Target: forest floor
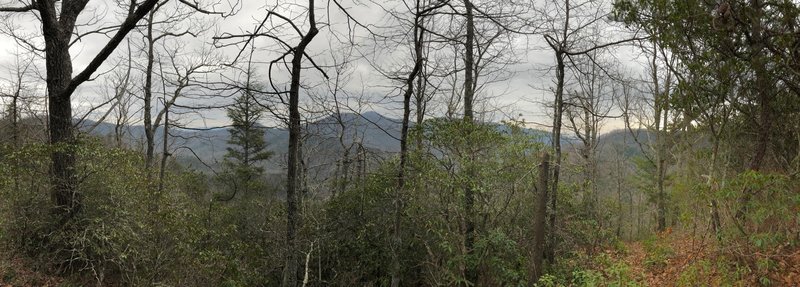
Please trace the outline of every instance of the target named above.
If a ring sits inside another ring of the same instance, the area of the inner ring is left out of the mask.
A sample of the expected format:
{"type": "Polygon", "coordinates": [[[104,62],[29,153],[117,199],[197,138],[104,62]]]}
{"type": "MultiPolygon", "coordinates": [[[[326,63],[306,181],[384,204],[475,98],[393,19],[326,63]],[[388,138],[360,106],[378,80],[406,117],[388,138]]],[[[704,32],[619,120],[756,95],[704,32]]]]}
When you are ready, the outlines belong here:
{"type": "MultiPolygon", "coordinates": [[[[716,246],[716,238],[667,232],[645,240],[628,242],[619,248],[602,252],[603,262],[593,268],[601,274],[600,279],[588,284],[585,282],[572,285],[581,286],[800,286],[800,248],[775,250],[771,252],[743,252],[744,248],[722,250],[716,246]],[[752,263],[735,263],[736,256],[752,263]]],[[[0,254],[0,287],[13,286],[64,286],[69,280],[37,271],[29,259],[8,254],[0,254]]]]}
{"type": "Polygon", "coordinates": [[[623,282],[618,274],[608,274],[607,268],[603,271],[607,286],[780,286],[800,286],[800,249],[789,250],[785,248],[771,252],[744,251],[745,248],[722,250],[716,246],[716,239],[668,232],[648,240],[627,242],[622,252],[606,251],[607,255],[627,268],[627,276],[632,282],[623,282]],[[731,258],[739,258],[739,261],[731,258]]]}
{"type": "Polygon", "coordinates": [[[35,269],[29,260],[18,256],[14,256],[7,253],[0,255],[0,287],[13,286],[40,286],[44,287],[59,286],[63,286],[66,281],[62,278],[56,276],[48,275],[35,269]]]}

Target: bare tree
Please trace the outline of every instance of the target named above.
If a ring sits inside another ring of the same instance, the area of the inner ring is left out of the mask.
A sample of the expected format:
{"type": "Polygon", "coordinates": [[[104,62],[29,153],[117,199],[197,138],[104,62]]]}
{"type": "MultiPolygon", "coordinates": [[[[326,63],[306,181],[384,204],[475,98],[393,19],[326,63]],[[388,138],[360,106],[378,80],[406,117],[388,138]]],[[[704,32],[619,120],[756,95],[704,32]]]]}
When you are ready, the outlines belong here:
{"type": "MultiPolygon", "coordinates": [[[[30,100],[33,85],[30,81],[29,74],[34,68],[34,57],[30,54],[17,53],[14,58],[13,66],[9,71],[10,77],[4,80],[0,88],[0,99],[4,102],[6,110],[0,123],[9,125],[7,131],[4,126],[3,130],[9,133],[11,138],[9,144],[13,147],[21,147],[24,141],[24,136],[21,121],[24,120],[24,110],[25,102],[30,100]]],[[[15,156],[12,162],[13,172],[13,183],[15,191],[20,189],[20,158],[15,156]]]]}
{"type": "MultiPolygon", "coordinates": [[[[570,57],[589,54],[594,51],[641,39],[641,37],[625,35],[617,40],[597,39],[599,35],[591,32],[599,30],[606,31],[599,27],[611,27],[607,20],[611,13],[604,0],[585,0],[578,2],[568,0],[564,1],[547,1],[537,9],[546,23],[544,29],[543,36],[549,48],[553,51],[555,60],[555,84],[553,106],[553,122],[551,136],[551,143],[554,153],[552,173],[553,180],[551,184],[549,230],[553,233],[556,227],[557,202],[562,156],[561,138],[565,105],[566,70],[569,63],[570,57]]],[[[554,260],[555,238],[551,235],[549,239],[547,259],[552,262],[554,260]]]]}
{"type": "MultiPolygon", "coordinates": [[[[159,2],[158,0],[146,0],[140,3],[133,1],[127,5],[124,18],[117,24],[99,28],[88,32],[81,32],[75,29],[83,24],[77,22],[87,9],[88,0],[71,1],[60,3],[54,0],[39,0],[29,2],[21,1],[17,4],[3,3],[0,7],[0,12],[9,13],[32,13],[31,17],[41,24],[41,35],[44,39],[44,49],[31,45],[33,49],[45,52],[46,79],[48,102],[49,142],[57,148],[51,153],[52,199],[56,211],[60,216],[59,225],[64,224],[81,210],[82,194],[75,189],[78,183],[75,169],[74,130],[72,120],[71,98],[78,86],[90,79],[123,40],[129,32],[135,28],[138,22],[154,9],[159,2]],[[73,60],[68,49],[77,41],[91,34],[113,34],[109,31],[116,31],[81,72],[73,76],[73,60]]],[[[199,5],[181,1],[194,8],[200,10],[199,5]]]]}
{"type": "Polygon", "coordinates": [[[16,6],[8,4],[0,5],[0,12],[33,12],[37,21],[41,22],[41,34],[44,38],[45,44],[44,50],[47,74],[46,78],[49,110],[49,142],[58,147],[51,155],[52,163],[51,167],[53,188],[52,198],[55,209],[61,216],[60,224],[65,223],[81,210],[82,195],[75,190],[78,180],[75,173],[75,150],[69,147],[74,144],[74,136],[72,118],[71,96],[78,86],[91,78],[91,76],[111,54],[129,32],[135,27],[136,23],[155,7],[157,0],[147,0],[141,3],[131,2],[124,20],[119,24],[116,32],[91,61],[84,70],[73,77],[73,63],[69,51],[77,32],[76,28],[78,18],[86,8],[88,0],[65,2],[58,6],[54,0],[41,0],[16,6]]]}
{"type": "Polygon", "coordinates": [[[677,59],[674,55],[668,54],[663,46],[658,41],[654,40],[648,45],[640,45],[646,53],[648,62],[648,75],[643,81],[646,87],[638,91],[641,96],[637,100],[635,99],[623,111],[626,127],[632,135],[632,139],[638,144],[648,164],[654,168],[653,175],[655,187],[655,195],[657,230],[662,231],[666,229],[667,197],[665,188],[666,174],[668,166],[668,145],[677,125],[670,122],[670,99],[675,88],[675,73],[666,67],[675,66],[677,59]],[[644,136],[639,134],[643,131],[647,131],[644,136]],[[651,140],[651,134],[655,137],[651,140]]]}
{"type": "Polygon", "coordinates": [[[170,122],[170,109],[177,105],[178,101],[184,98],[197,98],[192,96],[193,93],[204,95],[203,91],[212,88],[213,83],[208,83],[209,76],[218,73],[221,69],[218,63],[222,61],[221,57],[217,54],[203,49],[190,51],[185,51],[186,44],[176,39],[171,47],[164,46],[168,62],[167,71],[164,71],[164,63],[159,62],[159,71],[162,81],[162,108],[157,114],[153,122],[156,127],[163,123],[162,156],[160,162],[159,173],[158,190],[162,192],[166,162],[171,153],[169,151],[169,125],[174,123],[170,122]]]}
{"type": "Polygon", "coordinates": [[[582,160],[584,200],[588,213],[598,220],[601,220],[597,213],[598,204],[597,183],[598,178],[597,169],[597,151],[599,147],[598,137],[604,121],[611,117],[610,113],[613,107],[613,99],[610,92],[613,79],[607,73],[612,65],[599,60],[597,50],[580,57],[571,57],[570,69],[573,75],[574,87],[565,102],[565,113],[568,120],[567,125],[582,144],[576,149],[582,160]]]}
{"type": "Polygon", "coordinates": [[[286,49],[279,57],[271,61],[269,65],[269,81],[273,89],[279,96],[288,95],[288,118],[289,138],[287,164],[287,185],[286,189],[287,207],[286,263],[282,286],[297,286],[299,273],[298,264],[298,252],[296,238],[301,216],[298,211],[298,200],[301,175],[300,170],[300,160],[301,116],[299,108],[300,88],[304,59],[306,59],[327,77],[325,74],[307,53],[306,49],[319,32],[315,15],[315,0],[309,0],[305,9],[305,19],[299,18],[290,18],[282,14],[277,7],[268,8],[266,15],[258,25],[253,33],[241,34],[236,35],[227,33],[217,37],[217,41],[245,39],[235,43],[247,45],[257,37],[265,37],[275,40],[280,48],[286,49]],[[281,90],[276,87],[273,73],[275,66],[286,65],[290,73],[290,82],[288,92],[276,92],[281,90]],[[292,38],[299,38],[299,42],[293,46],[274,33],[270,25],[289,26],[293,34],[292,38]],[[278,21],[283,24],[274,24],[273,20],[278,21]],[[306,26],[305,30],[300,28],[306,26]],[[291,60],[287,62],[289,56],[291,60]]]}
{"type": "Polygon", "coordinates": [[[186,36],[196,37],[201,34],[207,29],[207,25],[200,22],[197,15],[201,13],[196,10],[179,3],[169,6],[167,1],[158,4],[146,17],[142,33],[144,37],[143,48],[145,54],[144,81],[142,88],[143,112],[143,120],[145,139],[145,166],[150,169],[155,159],[155,133],[159,125],[158,118],[154,123],[153,116],[153,107],[154,93],[157,89],[154,85],[154,76],[164,77],[157,74],[156,65],[163,59],[159,58],[164,54],[169,54],[168,48],[164,42],[169,39],[174,39],[186,36]]]}

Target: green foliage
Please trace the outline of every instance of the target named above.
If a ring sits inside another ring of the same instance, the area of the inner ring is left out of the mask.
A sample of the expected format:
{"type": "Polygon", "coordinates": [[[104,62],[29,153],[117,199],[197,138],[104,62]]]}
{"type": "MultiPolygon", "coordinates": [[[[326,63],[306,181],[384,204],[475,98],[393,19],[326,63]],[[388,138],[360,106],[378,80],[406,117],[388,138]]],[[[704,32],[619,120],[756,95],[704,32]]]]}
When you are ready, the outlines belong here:
{"type": "Polygon", "coordinates": [[[484,285],[524,285],[528,262],[520,254],[524,247],[520,245],[531,238],[528,219],[533,213],[533,190],[537,160],[535,156],[542,146],[515,126],[500,127],[486,124],[477,124],[460,120],[435,119],[425,123],[422,136],[428,150],[424,153],[416,152],[411,162],[416,174],[412,182],[415,205],[420,207],[413,210],[412,217],[424,219],[421,224],[429,231],[423,237],[423,245],[430,248],[427,261],[443,263],[433,265],[427,280],[444,284],[456,284],[462,280],[462,267],[471,266],[481,271],[484,285]],[[462,226],[464,215],[463,205],[465,188],[470,188],[475,192],[476,236],[475,250],[472,256],[467,256],[462,248],[463,234],[452,226],[462,226]]]}
{"type": "Polygon", "coordinates": [[[563,262],[559,262],[557,266],[553,266],[550,273],[546,274],[537,282],[537,286],[600,286],[631,287],[642,286],[637,280],[638,274],[633,273],[630,266],[625,262],[621,260],[613,258],[608,253],[602,253],[592,257],[586,256],[586,254],[578,254],[563,262]]]}
{"type": "Polygon", "coordinates": [[[667,265],[668,261],[674,254],[674,252],[670,246],[666,244],[664,240],[658,236],[654,235],[643,241],[643,244],[646,255],[643,264],[644,262],[645,267],[653,269],[659,269],[664,267],[667,265]]]}
{"type": "MultiPolygon", "coordinates": [[[[463,271],[465,267],[474,267],[481,273],[479,285],[525,286],[528,274],[527,255],[531,236],[529,219],[533,212],[532,188],[537,162],[533,155],[541,149],[541,145],[515,127],[476,124],[457,120],[434,119],[425,123],[419,130],[424,150],[414,150],[410,155],[403,200],[404,208],[401,214],[401,259],[403,263],[403,285],[453,285],[465,282],[463,271]],[[476,194],[477,228],[473,255],[467,255],[463,247],[464,235],[462,231],[464,190],[468,185],[476,194]]],[[[324,231],[323,277],[336,276],[333,285],[389,285],[388,271],[391,252],[393,213],[397,188],[397,160],[384,162],[380,169],[346,191],[339,193],[327,203],[321,225],[324,231]]]]}
{"type": "Polygon", "coordinates": [[[578,286],[593,287],[600,286],[604,279],[602,275],[599,271],[591,270],[577,270],[572,273],[573,280],[572,278],[572,285],[578,286]]]}
{"type": "Polygon", "coordinates": [[[489,231],[476,242],[475,247],[476,253],[484,255],[485,267],[484,273],[494,278],[494,281],[501,282],[506,286],[525,286],[526,282],[527,270],[522,266],[527,266],[527,259],[518,243],[498,228],[489,231]]]}
{"type": "Polygon", "coordinates": [[[798,242],[797,232],[800,228],[800,203],[800,198],[797,191],[798,181],[781,174],[748,171],[740,174],[727,186],[719,191],[718,197],[720,200],[734,203],[737,210],[744,211],[741,217],[744,221],[735,222],[723,232],[723,241],[734,245],[741,238],[747,239],[748,244],[762,251],[771,250],[785,245],[796,246],[798,242]],[[750,194],[750,198],[743,207],[740,198],[745,193],[750,194]],[[743,232],[746,236],[742,237],[743,232]]]}
{"type": "MultiPolygon", "coordinates": [[[[0,161],[0,192],[2,196],[0,227],[4,249],[22,251],[21,255],[37,258],[43,269],[76,277],[76,282],[131,285],[176,284],[196,285],[201,284],[221,285],[224,281],[246,286],[265,284],[267,276],[279,277],[265,272],[264,263],[253,266],[269,253],[264,247],[264,232],[248,233],[233,224],[234,220],[209,213],[207,180],[204,175],[190,172],[167,172],[163,191],[158,191],[157,177],[148,170],[143,169],[144,162],[141,155],[131,151],[104,147],[92,140],[84,140],[74,146],[78,159],[77,171],[81,180],[76,189],[84,199],[81,211],[66,223],[57,224],[51,213],[47,175],[50,153],[54,147],[36,144],[12,148],[4,147],[3,157],[0,161]]],[[[233,214],[233,209],[220,214],[233,214]]],[[[249,229],[257,230],[261,225],[249,229]]]]}
{"type": "MultiPolygon", "coordinates": [[[[384,165],[380,170],[370,176],[357,187],[339,193],[329,201],[324,210],[323,217],[322,231],[324,235],[323,244],[325,266],[327,274],[322,274],[327,278],[336,276],[335,285],[385,285],[388,281],[388,270],[390,259],[389,255],[392,215],[389,211],[393,210],[392,194],[395,185],[393,165],[384,165]]],[[[403,248],[404,261],[414,259],[413,243],[408,241],[409,236],[403,236],[403,248]]],[[[403,228],[410,228],[405,223],[403,228]]],[[[407,269],[404,273],[411,271],[407,269]]]]}
{"type": "Polygon", "coordinates": [[[258,123],[265,109],[260,107],[255,98],[249,91],[238,97],[233,105],[227,109],[227,114],[232,123],[232,127],[229,131],[230,137],[223,164],[225,169],[218,179],[227,186],[227,195],[219,195],[221,199],[225,198],[229,200],[241,192],[249,196],[251,192],[265,189],[263,161],[267,160],[272,154],[268,149],[264,139],[265,128],[258,123]]]}
{"type": "Polygon", "coordinates": [[[717,286],[745,286],[741,279],[740,271],[730,266],[730,262],[723,260],[712,261],[708,259],[703,259],[691,263],[681,272],[676,282],[678,286],[690,286],[695,285],[699,282],[704,282],[704,285],[717,286]]]}
{"type": "Polygon", "coordinates": [[[536,282],[535,286],[542,287],[552,287],[563,286],[565,285],[559,283],[557,277],[551,274],[544,274],[539,278],[538,282],[536,282]]]}

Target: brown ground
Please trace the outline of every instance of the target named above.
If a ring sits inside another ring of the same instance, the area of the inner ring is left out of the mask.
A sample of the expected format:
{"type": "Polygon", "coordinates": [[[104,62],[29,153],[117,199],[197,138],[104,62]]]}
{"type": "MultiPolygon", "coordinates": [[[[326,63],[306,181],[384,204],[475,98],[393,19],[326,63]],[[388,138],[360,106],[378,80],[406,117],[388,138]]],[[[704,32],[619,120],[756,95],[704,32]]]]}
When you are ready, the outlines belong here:
{"type": "Polygon", "coordinates": [[[0,286],[4,287],[9,286],[38,286],[46,287],[53,286],[60,286],[64,281],[63,279],[58,277],[47,275],[42,272],[36,271],[29,262],[17,256],[10,256],[7,254],[0,254],[0,286]]]}
{"type": "MultiPolygon", "coordinates": [[[[645,263],[647,254],[642,242],[632,242],[626,243],[627,253],[614,255],[619,260],[624,260],[631,268],[631,272],[639,283],[645,286],[682,286],[678,279],[694,265],[695,269],[703,259],[708,262],[727,262],[731,260],[720,259],[721,255],[725,258],[741,258],[743,262],[753,262],[750,270],[757,270],[755,263],[759,258],[769,257],[774,264],[767,272],[755,271],[735,282],[733,286],[760,286],[759,277],[765,277],[769,279],[769,286],[800,286],[800,249],[795,249],[791,251],[783,249],[774,251],[767,254],[756,252],[751,252],[747,255],[733,253],[729,251],[721,250],[714,246],[717,241],[713,238],[701,238],[680,234],[668,232],[659,236],[661,241],[669,245],[673,252],[668,258],[664,266],[656,267],[647,267],[645,263]]],[[[732,283],[723,281],[723,276],[713,263],[711,269],[700,273],[698,282],[693,282],[691,286],[728,286],[732,283]]],[[[729,271],[736,269],[732,266],[729,271]]]]}

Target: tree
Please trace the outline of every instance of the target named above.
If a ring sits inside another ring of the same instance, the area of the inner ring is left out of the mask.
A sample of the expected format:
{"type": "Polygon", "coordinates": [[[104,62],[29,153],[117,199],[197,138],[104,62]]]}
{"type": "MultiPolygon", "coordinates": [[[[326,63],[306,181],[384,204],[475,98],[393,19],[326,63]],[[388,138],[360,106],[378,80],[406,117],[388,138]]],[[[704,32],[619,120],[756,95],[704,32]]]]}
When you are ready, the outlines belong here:
{"type": "Polygon", "coordinates": [[[205,47],[194,51],[184,51],[185,44],[179,40],[175,40],[172,47],[164,46],[166,57],[169,65],[165,71],[163,62],[158,63],[162,92],[161,102],[162,108],[157,114],[154,122],[156,127],[163,121],[162,155],[159,170],[158,191],[163,191],[163,183],[167,159],[171,154],[168,149],[169,145],[169,125],[176,125],[176,121],[170,121],[170,109],[176,106],[191,110],[197,108],[179,104],[177,100],[205,98],[207,90],[215,88],[213,83],[209,83],[209,75],[216,74],[221,70],[218,64],[221,60],[216,53],[208,52],[205,47]]]}
{"type": "MultiPolygon", "coordinates": [[[[476,116],[476,96],[487,83],[502,77],[503,73],[501,68],[494,70],[489,69],[492,65],[503,66],[513,61],[514,54],[512,48],[513,29],[509,29],[506,22],[517,20],[514,8],[507,12],[504,5],[499,6],[483,3],[479,6],[471,0],[463,0],[463,12],[451,5],[454,14],[447,17],[456,17],[455,22],[461,24],[454,32],[449,41],[453,42],[456,61],[463,60],[463,82],[460,88],[463,111],[464,131],[468,133],[474,130],[479,120],[476,116]],[[463,59],[459,59],[459,52],[463,52],[463,59]]],[[[463,213],[464,236],[463,244],[465,255],[469,258],[477,256],[474,252],[474,247],[478,226],[475,208],[476,197],[480,199],[480,193],[466,180],[463,184],[463,213]]],[[[468,261],[464,269],[465,284],[478,284],[480,278],[477,268],[477,258],[468,261]]],[[[457,63],[453,74],[455,78],[459,71],[457,63]]],[[[470,173],[475,171],[467,169],[467,177],[473,177],[470,173]]],[[[453,81],[453,89],[455,95],[457,81],[453,81]]],[[[466,155],[466,159],[472,159],[472,155],[466,155]]]]}
{"type": "MultiPolygon", "coordinates": [[[[59,215],[58,225],[65,224],[81,210],[82,195],[77,189],[78,180],[75,168],[76,154],[74,150],[75,138],[73,125],[71,99],[77,87],[89,80],[95,72],[113,52],[131,30],[135,28],[138,22],[154,9],[159,0],[146,0],[140,3],[134,1],[129,3],[124,18],[116,25],[102,28],[98,30],[116,31],[81,72],[73,76],[73,61],[69,50],[72,45],[86,36],[97,33],[106,34],[95,30],[81,32],[76,28],[84,24],[77,21],[83,13],[93,9],[87,9],[88,0],[70,1],[62,3],[54,0],[39,0],[17,6],[5,4],[0,7],[0,12],[34,12],[36,21],[41,22],[41,35],[44,39],[44,49],[31,45],[31,49],[44,51],[45,59],[47,95],[48,99],[49,143],[56,147],[51,154],[51,164],[52,200],[55,212],[59,215]]],[[[201,10],[198,5],[183,2],[196,9],[201,10]]]]}
{"type": "Polygon", "coordinates": [[[76,24],[78,17],[86,7],[88,0],[66,2],[59,6],[53,0],[41,0],[17,7],[7,6],[0,7],[0,12],[39,12],[37,17],[41,24],[45,45],[46,78],[49,110],[49,143],[57,147],[51,154],[52,166],[52,200],[56,211],[60,216],[59,223],[63,224],[81,210],[81,194],[75,190],[78,180],[75,171],[75,152],[70,147],[75,142],[72,120],[71,96],[80,84],[90,79],[91,76],[111,54],[124,38],[135,26],[137,22],[153,9],[158,0],[147,0],[139,4],[133,2],[129,5],[127,14],[114,35],[105,45],[84,70],[74,77],[69,47],[73,44],[73,37],[76,33],[76,24]]]}
{"type": "Polygon", "coordinates": [[[603,60],[596,50],[580,57],[572,57],[570,68],[572,72],[575,85],[573,91],[569,93],[564,112],[568,120],[567,126],[572,130],[582,145],[576,149],[582,160],[581,167],[583,174],[584,207],[588,208],[587,212],[597,220],[601,219],[598,213],[599,198],[597,193],[598,169],[597,151],[599,147],[598,137],[604,120],[610,117],[610,113],[613,106],[610,96],[610,87],[613,83],[611,77],[608,73],[612,65],[603,60]]]}
{"type": "MultiPolygon", "coordinates": [[[[0,121],[4,125],[0,126],[5,134],[10,134],[10,141],[4,142],[0,146],[21,147],[25,141],[21,123],[25,118],[23,109],[25,102],[30,101],[33,86],[28,78],[30,73],[34,68],[34,58],[30,55],[25,55],[17,53],[14,58],[13,68],[9,71],[11,75],[7,83],[3,83],[0,87],[0,98],[3,102],[5,109],[2,119],[0,121]],[[5,127],[6,122],[8,122],[9,127],[5,127]]],[[[20,160],[16,158],[12,161],[13,171],[13,180],[15,190],[19,190],[21,182],[19,174],[20,172],[20,160]]]]}
{"type": "Polygon", "coordinates": [[[403,45],[411,38],[409,65],[403,67],[404,70],[410,69],[410,71],[398,71],[393,73],[381,72],[401,85],[403,111],[401,120],[399,164],[397,170],[397,179],[394,197],[391,254],[391,286],[395,287],[400,285],[403,268],[400,250],[402,246],[402,217],[408,196],[405,191],[409,175],[407,168],[409,157],[409,149],[408,145],[412,96],[416,95],[418,124],[421,124],[424,97],[422,88],[426,83],[422,82],[421,72],[425,65],[424,50],[427,46],[425,41],[426,33],[426,28],[425,24],[428,18],[435,14],[436,10],[443,7],[443,3],[416,0],[413,4],[405,3],[399,7],[409,11],[396,11],[387,9],[386,13],[393,16],[393,20],[411,26],[411,27],[400,26],[405,33],[398,35],[397,40],[393,37],[385,37],[390,44],[387,50],[392,51],[398,45],[403,45]],[[410,22],[407,18],[412,18],[410,22]]]}
{"type": "MultiPolygon", "coordinates": [[[[187,35],[196,37],[208,28],[192,21],[199,12],[195,9],[177,3],[172,6],[168,6],[166,1],[158,4],[145,18],[145,24],[141,32],[144,37],[143,47],[145,59],[145,64],[143,68],[144,82],[142,87],[143,113],[143,121],[145,140],[145,167],[150,169],[155,161],[155,135],[166,108],[158,113],[153,120],[154,108],[153,100],[157,100],[153,94],[158,90],[154,85],[155,77],[166,77],[157,73],[157,65],[161,65],[161,61],[170,61],[161,58],[162,55],[171,56],[167,42],[168,39],[178,39],[187,35]]],[[[178,43],[175,50],[183,44],[178,43]]]]}
{"type": "MultiPolygon", "coordinates": [[[[732,136],[741,139],[735,147],[739,169],[758,172],[767,167],[786,168],[790,158],[796,157],[797,151],[782,144],[796,132],[795,127],[776,128],[783,125],[779,118],[789,117],[800,109],[795,103],[798,92],[797,63],[795,59],[797,39],[796,34],[797,15],[800,9],[797,3],[782,1],[684,1],[679,3],[659,0],[643,1],[620,0],[615,2],[617,17],[632,26],[643,29],[654,37],[663,50],[677,59],[674,63],[665,63],[665,68],[674,74],[679,91],[670,102],[673,108],[685,115],[681,124],[699,120],[702,125],[716,124],[715,129],[725,126],[732,136]]],[[[753,191],[746,188],[741,195],[736,218],[742,220],[753,191]]],[[[716,131],[720,136],[728,132],[716,131]]],[[[713,178],[708,183],[713,184],[713,178]]]]}
{"type": "MultiPolygon", "coordinates": [[[[538,11],[548,26],[544,28],[543,37],[546,43],[553,53],[555,60],[555,83],[553,105],[553,122],[551,136],[551,145],[554,151],[550,200],[550,207],[549,230],[553,233],[556,227],[557,200],[561,169],[562,153],[561,137],[565,107],[564,93],[567,82],[566,72],[571,57],[589,54],[595,51],[641,39],[635,35],[630,36],[626,35],[619,39],[608,40],[599,38],[600,34],[592,32],[605,29],[599,28],[608,24],[605,20],[611,13],[605,6],[604,0],[585,0],[577,3],[568,0],[563,2],[559,1],[547,1],[538,11]]],[[[555,258],[555,238],[552,233],[549,238],[547,259],[552,262],[555,258]]]]}
{"type": "MultiPolygon", "coordinates": [[[[265,131],[264,127],[259,124],[264,110],[257,103],[252,91],[248,89],[243,92],[236,100],[234,104],[227,109],[227,114],[232,123],[229,131],[230,137],[224,164],[233,176],[229,179],[233,186],[233,192],[229,198],[234,198],[240,189],[245,195],[249,195],[255,189],[261,187],[258,183],[262,181],[264,168],[258,164],[268,159],[273,154],[266,149],[266,143],[264,139],[265,131]]],[[[250,77],[248,73],[248,84],[250,77]]]]}
{"type": "Polygon", "coordinates": [[[269,65],[269,81],[274,91],[279,91],[274,82],[273,68],[285,64],[290,73],[290,82],[288,92],[277,92],[278,95],[288,95],[288,123],[289,137],[287,163],[287,180],[286,184],[287,210],[286,263],[282,286],[296,286],[298,279],[298,251],[296,245],[296,238],[300,220],[298,205],[299,186],[301,177],[300,170],[300,160],[301,116],[299,106],[301,73],[304,68],[303,63],[306,58],[325,75],[307,53],[306,49],[319,32],[316,21],[314,0],[309,0],[306,9],[304,26],[308,26],[306,30],[301,30],[299,19],[285,17],[276,7],[268,10],[266,16],[256,27],[256,32],[252,33],[236,35],[227,33],[215,38],[219,41],[234,39],[246,39],[236,43],[252,44],[253,39],[260,36],[274,39],[285,51],[279,57],[271,61],[269,65]],[[277,36],[268,32],[264,33],[258,32],[263,29],[269,31],[273,30],[267,25],[268,21],[274,19],[290,26],[294,36],[299,38],[299,42],[295,45],[291,45],[277,36]],[[290,57],[290,64],[285,60],[290,57]]]}

